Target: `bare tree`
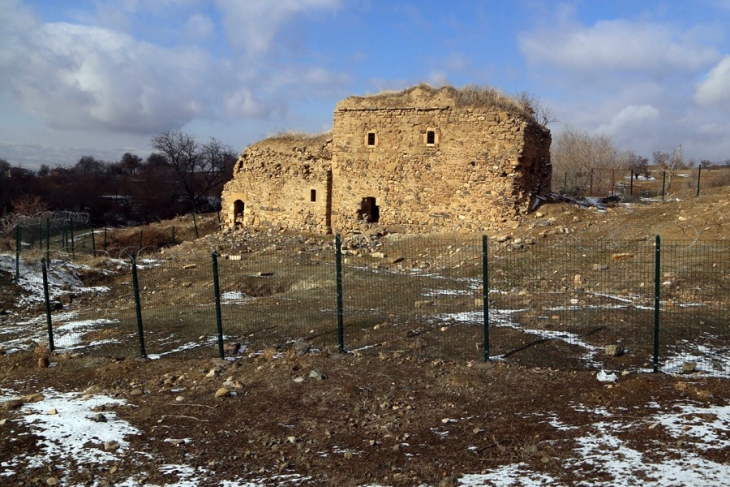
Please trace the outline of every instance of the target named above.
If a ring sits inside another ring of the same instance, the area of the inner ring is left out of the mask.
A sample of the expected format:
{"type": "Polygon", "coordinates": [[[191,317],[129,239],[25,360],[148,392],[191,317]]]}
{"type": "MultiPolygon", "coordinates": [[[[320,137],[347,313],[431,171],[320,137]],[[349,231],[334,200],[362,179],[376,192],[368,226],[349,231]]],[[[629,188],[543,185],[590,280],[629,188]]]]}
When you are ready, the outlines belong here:
{"type": "Polygon", "coordinates": [[[643,174],[647,178],[649,175],[648,165],[649,161],[648,158],[639,155],[630,150],[623,154],[623,158],[626,166],[632,172],[633,178],[643,174]]]}
{"type": "Polygon", "coordinates": [[[555,137],[551,150],[551,157],[555,176],[552,181],[559,182],[568,182],[564,190],[569,193],[576,193],[585,192],[591,184],[597,189],[605,185],[610,176],[605,169],[619,169],[620,159],[611,139],[603,135],[592,135],[584,130],[567,127],[555,137]],[[565,175],[561,179],[559,175],[565,175]]]}
{"type": "Polygon", "coordinates": [[[219,189],[226,181],[232,167],[235,157],[230,147],[211,137],[209,142],[201,146],[192,135],[182,132],[174,131],[160,134],[152,138],[151,145],[164,160],[164,164],[170,168],[176,180],[182,188],[183,196],[193,209],[200,209],[208,203],[206,199],[210,193],[219,189]]]}

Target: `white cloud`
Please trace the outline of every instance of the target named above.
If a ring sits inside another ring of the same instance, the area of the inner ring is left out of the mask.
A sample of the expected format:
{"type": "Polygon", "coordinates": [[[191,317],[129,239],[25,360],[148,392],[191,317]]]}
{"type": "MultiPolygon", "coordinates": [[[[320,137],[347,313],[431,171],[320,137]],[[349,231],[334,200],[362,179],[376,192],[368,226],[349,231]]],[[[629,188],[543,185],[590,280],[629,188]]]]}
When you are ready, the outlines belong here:
{"type": "Polygon", "coordinates": [[[217,0],[216,4],[222,12],[222,21],[226,30],[229,41],[233,46],[244,49],[251,55],[258,56],[268,51],[281,26],[299,14],[317,9],[332,10],[338,8],[341,0],[248,0],[244,1],[234,0],[217,0]]]}
{"type": "Polygon", "coordinates": [[[116,130],[127,132],[147,132],[180,127],[192,118],[205,115],[204,101],[206,96],[203,90],[215,68],[213,60],[203,51],[189,48],[169,49],[138,41],[127,35],[106,29],[61,23],[51,23],[37,26],[28,32],[6,37],[0,46],[0,57],[5,61],[0,68],[0,77],[11,86],[24,106],[41,117],[52,127],[68,129],[78,128],[116,130]]]}
{"type": "Polygon", "coordinates": [[[519,39],[520,48],[530,64],[544,64],[576,72],[601,72],[605,71],[665,73],[671,71],[696,71],[717,60],[719,54],[715,48],[703,44],[693,31],[683,31],[674,25],[624,20],[599,21],[594,26],[584,26],[564,19],[556,26],[522,34],[519,39]]]}
{"type": "Polygon", "coordinates": [[[659,118],[659,110],[650,105],[629,105],[620,110],[615,116],[613,116],[609,123],[599,127],[598,131],[605,133],[611,136],[639,127],[645,124],[653,122],[659,118]]]}
{"type": "Polygon", "coordinates": [[[711,70],[704,81],[698,85],[694,98],[697,103],[703,106],[707,106],[719,104],[726,109],[730,109],[730,56],[726,56],[711,70]]]}
{"type": "Polygon", "coordinates": [[[210,17],[200,14],[194,14],[187,20],[184,26],[185,37],[200,40],[211,37],[215,32],[215,24],[210,17]]]}
{"type": "MultiPolygon", "coordinates": [[[[290,66],[283,68],[265,60],[246,62],[214,58],[212,53],[189,45],[165,47],[136,39],[129,34],[106,28],[58,22],[44,24],[16,8],[11,0],[0,0],[0,5],[9,3],[10,22],[0,24],[0,89],[12,90],[13,96],[24,109],[42,118],[46,126],[63,131],[82,130],[146,134],[181,128],[194,119],[222,119],[258,118],[284,113],[289,102],[306,94],[327,95],[332,87],[341,86],[349,81],[348,77],[318,67],[290,66]]],[[[212,35],[215,25],[209,17],[198,14],[187,17],[186,26],[199,36],[212,35]]],[[[317,6],[328,2],[312,0],[301,5],[317,6]]],[[[135,2],[128,2],[127,9],[142,8],[135,2]]]]}

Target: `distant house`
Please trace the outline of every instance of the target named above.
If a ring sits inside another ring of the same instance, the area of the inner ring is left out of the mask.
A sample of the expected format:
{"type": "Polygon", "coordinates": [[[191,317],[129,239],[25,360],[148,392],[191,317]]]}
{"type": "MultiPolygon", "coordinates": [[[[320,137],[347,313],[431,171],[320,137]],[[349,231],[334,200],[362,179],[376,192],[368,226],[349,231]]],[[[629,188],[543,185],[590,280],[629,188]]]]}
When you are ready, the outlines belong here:
{"type": "Polygon", "coordinates": [[[347,232],[380,227],[410,233],[434,231],[480,231],[501,226],[527,213],[536,196],[548,193],[551,185],[550,131],[536,121],[528,108],[490,89],[445,87],[439,89],[420,85],[400,92],[348,98],[336,104],[332,133],[312,136],[290,134],[272,137],[251,145],[242,152],[235,166],[233,179],[225,185],[222,197],[222,214],[226,226],[273,226],[318,233],[347,232]]]}

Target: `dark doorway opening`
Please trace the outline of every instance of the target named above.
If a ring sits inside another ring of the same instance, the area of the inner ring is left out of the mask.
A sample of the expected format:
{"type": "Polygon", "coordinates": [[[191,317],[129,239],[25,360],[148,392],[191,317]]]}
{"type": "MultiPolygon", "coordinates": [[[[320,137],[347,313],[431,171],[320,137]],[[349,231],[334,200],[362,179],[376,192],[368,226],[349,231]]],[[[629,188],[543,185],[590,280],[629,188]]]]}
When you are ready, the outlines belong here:
{"type": "Polygon", "coordinates": [[[380,208],[377,206],[375,197],[364,197],[361,201],[360,208],[358,212],[359,216],[363,220],[367,223],[375,223],[379,222],[379,212],[380,208]]]}
{"type": "Polygon", "coordinates": [[[311,189],[310,192],[310,202],[316,202],[317,200],[316,190],[315,189],[311,189]]]}
{"type": "Polygon", "coordinates": [[[245,206],[244,202],[240,200],[235,200],[233,208],[233,215],[234,225],[243,225],[243,218],[245,206]]]}

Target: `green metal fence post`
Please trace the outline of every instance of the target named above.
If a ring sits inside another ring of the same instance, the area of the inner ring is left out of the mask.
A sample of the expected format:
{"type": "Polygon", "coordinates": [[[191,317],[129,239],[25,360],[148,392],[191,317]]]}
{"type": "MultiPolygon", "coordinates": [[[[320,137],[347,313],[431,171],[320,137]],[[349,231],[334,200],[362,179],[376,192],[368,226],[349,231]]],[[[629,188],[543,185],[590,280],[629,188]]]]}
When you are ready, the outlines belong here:
{"type": "Polygon", "coordinates": [[[655,240],[655,275],[654,298],[654,333],[653,356],[653,372],[658,372],[659,358],[659,341],[660,319],[660,259],[661,253],[660,246],[661,242],[658,234],[655,240]]]}
{"type": "Polygon", "coordinates": [[[21,229],[20,225],[16,225],[16,248],[15,277],[16,281],[19,281],[19,265],[20,261],[21,241],[21,229]]]}
{"type": "Polygon", "coordinates": [[[132,273],[134,296],[135,300],[136,316],[140,349],[140,355],[143,359],[147,357],[145,349],[143,327],[141,311],[141,303],[139,293],[139,289],[136,263],[135,256],[131,254],[132,273]]]}
{"type": "Polygon", "coordinates": [[[51,308],[49,296],[48,282],[47,271],[47,267],[46,260],[42,258],[42,273],[46,314],[47,329],[49,342],[49,351],[55,351],[53,332],[51,314],[51,308]]]}
{"type": "Polygon", "coordinates": [[[91,230],[91,238],[92,248],[92,252],[94,256],[96,255],[95,236],[94,229],[92,225],[91,230]]]}
{"type": "Polygon", "coordinates": [[[337,304],[337,316],[339,352],[344,353],[344,330],[343,307],[342,276],[342,265],[341,242],[341,238],[338,233],[335,238],[336,250],[336,282],[337,304]]]}
{"type": "Polygon", "coordinates": [[[193,213],[193,217],[195,232],[195,236],[197,240],[199,237],[198,228],[197,224],[196,215],[194,211],[193,213]]]}
{"type": "Polygon", "coordinates": [[[483,304],[483,348],[484,362],[489,362],[489,356],[490,343],[489,336],[489,315],[488,292],[489,279],[488,278],[488,243],[487,236],[483,234],[482,241],[482,262],[483,266],[482,281],[482,286],[483,290],[482,294],[483,304]]]}
{"type": "Polygon", "coordinates": [[[46,261],[49,266],[51,262],[50,259],[50,218],[46,218],[46,261]]]}
{"type": "Polygon", "coordinates": [[[212,262],[214,286],[215,305],[218,340],[218,348],[219,356],[222,360],[224,357],[223,334],[221,310],[220,295],[219,279],[217,254],[214,250],[212,253],[212,262]]]}
{"type": "Polygon", "coordinates": [[[666,175],[666,171],[663,171],[662,174],[662,201],[666,200],[665,199],[665,189],[666,175]]]}
{"type": "Polygon", "coordinates": [[[701,163],[698,167],[698,174],[697,185],[696,196],[699,197],[700,195],[700,187],[701,173],[702,167],[701,163]]]}

